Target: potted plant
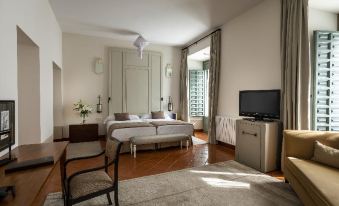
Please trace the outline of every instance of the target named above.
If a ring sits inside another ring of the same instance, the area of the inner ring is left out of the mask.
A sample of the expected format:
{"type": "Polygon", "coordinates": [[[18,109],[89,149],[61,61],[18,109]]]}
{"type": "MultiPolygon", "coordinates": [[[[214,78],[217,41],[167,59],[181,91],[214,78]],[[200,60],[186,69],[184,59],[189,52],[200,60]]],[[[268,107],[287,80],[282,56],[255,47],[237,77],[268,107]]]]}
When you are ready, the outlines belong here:
{"type": "Polygon", "coordinates": [[[82,100],[78,100],[80,101],[75,104],[74,105],[73,110],[79,112],[80,116],[82,119],[82,124],[85,124],[86,120],[86,116],[87,118],[92,111],[93,110],[91,106],[83,103],[82,100]]]}

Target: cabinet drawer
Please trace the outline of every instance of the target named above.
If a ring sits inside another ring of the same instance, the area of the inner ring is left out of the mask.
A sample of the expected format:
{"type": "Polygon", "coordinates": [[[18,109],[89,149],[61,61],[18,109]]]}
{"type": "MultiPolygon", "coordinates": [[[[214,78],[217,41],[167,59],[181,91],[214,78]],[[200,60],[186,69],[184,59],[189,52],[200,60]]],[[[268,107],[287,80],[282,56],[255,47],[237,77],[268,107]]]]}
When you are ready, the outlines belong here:
{"type": "Polygon", "coordinates": [[[261,164],[261,159],[260,128],[259,126],[249,125],[244,124],[246,125],[241,125],[238,131],[238,135],[236,148],[238,151],[238,161],[253,168],[260,170],[261,164]]]}

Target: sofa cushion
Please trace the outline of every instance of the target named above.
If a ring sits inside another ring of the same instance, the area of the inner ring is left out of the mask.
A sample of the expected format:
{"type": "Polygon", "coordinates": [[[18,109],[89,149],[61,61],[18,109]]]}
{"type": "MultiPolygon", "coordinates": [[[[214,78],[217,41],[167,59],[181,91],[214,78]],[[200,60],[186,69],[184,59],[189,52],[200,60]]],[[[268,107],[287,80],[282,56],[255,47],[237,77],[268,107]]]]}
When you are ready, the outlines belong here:
{"type": "Polygon", "coordinates": [[[286,163],[286,169],[290,170],[302,185],[307,192],[309,193],[311,198],[317,203],[321,205],[339,205],[339,197],[338,193],[339,189],[339,169],[323,165],[316,162],[310,160],[306,160],[290,157],[288,157],[286,163]]]}
{"type": "Polygon", "coordinates": [[[314,161],[334,167],[339,169],[339,150],[325,145],[317,141],[315,141],[314,148],[314,155],[312,159],[314,161]]]}

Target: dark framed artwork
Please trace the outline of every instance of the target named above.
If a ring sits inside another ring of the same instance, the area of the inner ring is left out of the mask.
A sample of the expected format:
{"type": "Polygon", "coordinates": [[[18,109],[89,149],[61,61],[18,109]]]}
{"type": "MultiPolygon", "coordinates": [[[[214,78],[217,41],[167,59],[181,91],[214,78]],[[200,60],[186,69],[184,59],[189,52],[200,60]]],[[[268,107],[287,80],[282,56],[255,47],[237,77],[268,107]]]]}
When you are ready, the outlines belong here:
{"type": "Polygon", "coordinates": [[[15,101],[11,100],[0,100],[0,147],[0,151],[2,151],[7,148],[8,148],[9,144],[8,145],[10,139],[13,146],[15,143],[15,101]]]}

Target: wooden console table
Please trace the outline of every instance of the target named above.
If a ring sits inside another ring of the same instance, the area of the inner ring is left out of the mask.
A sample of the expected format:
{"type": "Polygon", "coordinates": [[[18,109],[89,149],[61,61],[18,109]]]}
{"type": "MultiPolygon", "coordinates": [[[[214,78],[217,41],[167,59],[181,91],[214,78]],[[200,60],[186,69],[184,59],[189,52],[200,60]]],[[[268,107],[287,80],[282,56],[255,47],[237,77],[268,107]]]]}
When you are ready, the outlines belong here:
{"type": "Polygon", "coordinates": [[[4,199],[0,201],[0,206],[11,205],[43,205],[45,198],[44,189],[43,189],[46,185],[47,180],[54,170],[59,170],[63,164],[59,164],[64,162],[66,157],[66,148],[69,142],[57,142],[53,143],[49,143],[20,146],[11,151],[14,156],[18,158],[17,162],[28,160],[54,155],[54,164],[46,166],[38,167],[31,169],[10,173],[5,175],[4,170],[5,166],[0,167],[0,186],[12,185],[16,186],[15,187],[16,196],[14,198],[10,195],[4,199]]]}

